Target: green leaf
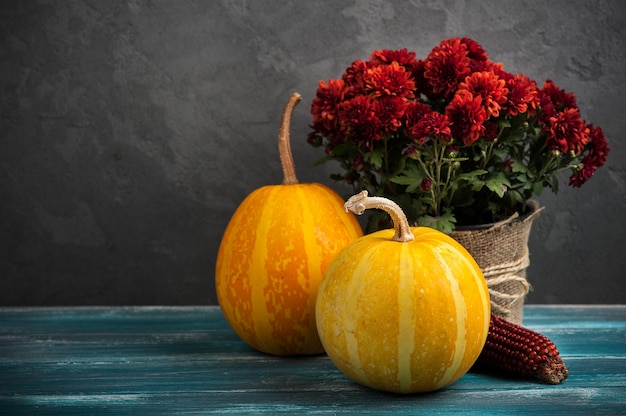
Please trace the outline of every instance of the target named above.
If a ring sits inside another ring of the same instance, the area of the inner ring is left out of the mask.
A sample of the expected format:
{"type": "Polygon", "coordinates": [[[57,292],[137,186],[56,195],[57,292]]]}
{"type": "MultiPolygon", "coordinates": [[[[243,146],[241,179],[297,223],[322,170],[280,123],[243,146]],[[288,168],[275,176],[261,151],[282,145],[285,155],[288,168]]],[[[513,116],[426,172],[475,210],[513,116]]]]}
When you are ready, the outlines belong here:
{"type": "Polygon", "coordinates": [[[517,160],[513,160],[511,167],[512,171],[518,173],[522,173],[526,174],[528,172],[528,168],[522,163],[517,160]]]}
{"type": "Polygon", "coordinates": [[[368,162],[377,168],[381,168],[383,163],[383,151],[378,149],[376,149],[371,151],[364,154],[364,159],[367,163],[368,162]]]}
{"type": "Polygon", "coordinates": [[[326,156],[321,158],[315,161],[313,165],[315,166],[319,166],[329,161],[334,160],[334,159],[332,156],[328,155],[326,156]]]}
{"type": "Polygon", "coordinates": [[[476,177],[489,173],[487,172],[489,171],[485,170],[478,169],[473,171],[457,175],[456,178],[459,180],[473,181],[476,177]]]}
{"type": "Polygon", "coordinates": [[[407,186],[405,192],[410,193],[415,192],[420,186],[425,174],[417,165],[412,165],[406,168],[406,173],[403,175],[399,175],[391,177],[389,181],[397,184],[407,186]]]}
{"type": "Polygon", "coordinates": [[[496,175],[486,180],[485,181],[485,186],[490,190],[495,193],[501,198],[505,195],[504,194],[511,185],[504,173],[498,172],[496,175]]]}
{"type": "Polygon", "coordinates": [[[502,127],[503,128],[509,127],[511,126],[511,122],[510,121],[508,118],[500,118],[497,122],[498,126],[502,127]]]}
{"type": "Polygon", "coordinates": [[[516,205],[524,202],[524,199],[520,192],[515,190],[510,190],[507,194],[512,202],[511,205],[516,205]]]}
{"type": "Polygon", "coordinates": [[[390,181],[397,184],[402,185],[411,185],[417,182],[417,183],[421,183],[421,179],[417,176],[413,176],[409,177],[409,176],[402,175],[400,176],[396,176],[391,178],[390,181]]]}
{"type": "Polygon", "coordinates": [[[401,176],[397,176],[390,179],[391,182],[401,185],[407,186],[405,192],[410,193],[414,192],[420,187],[422,180],[416,177],[401,176]]]}
{"type": "MultiPolygon", "coordinates": [[[[532,190],[534,193],[535,188],[537,184],[530,179],[526,177],[520,177],[519,180],[522,184],[523,182],[523,189],[526,190],[532,190]]],[[[541,188],[544,188],[542,187],[544,186],[540,185],[541,188]]]]}
{"type": "MultiPolygon", "coordinates": [[[[541,195],[542,192],[545,186],[544,183],[540,182],[533,182],[532,185],[532,190],[533,194],[537,195],[537,196],[541,195]]],[[[553,192],[557,193],[556,192],[554,188],[552,188],[553,192]]]]}
{"type": "Polygon", "coordinates": [[[419,218],[417,222],[418,226],[421,226],[433,228],[445,233],[449,233],[453,231],[455,226],[456,220],[453,214],[449,211],[445,211],[442,215],[438,217],[428,216],[423,216],[419,218]]]}
{"type": "Polygon", "coordinates": [[[553,176],[551,182],[550,187],[555,191],[553,192],[557,193],[559,189],[559,185],[558,178],[555,176],[553,176]]]}
{"type": "Polygon", "coordinates": [[[460,188],[462,182],[466,182],[469,183],[470,187],[473,191],[479,191],[484,186],[484,182],[479,177],[489,172],[485,170],[478,169],[473,171],[460,174],[453,176],[453,181],[450,187],[455,190],[460,188]]]}
{"type": "Polygon", "coordinates": [[[398,161],[397,165],[394,170],[390,175],[389,180],[390,180],[400,174],[405,170],[406,164],[406,158],[400,158],[398,161]]]}

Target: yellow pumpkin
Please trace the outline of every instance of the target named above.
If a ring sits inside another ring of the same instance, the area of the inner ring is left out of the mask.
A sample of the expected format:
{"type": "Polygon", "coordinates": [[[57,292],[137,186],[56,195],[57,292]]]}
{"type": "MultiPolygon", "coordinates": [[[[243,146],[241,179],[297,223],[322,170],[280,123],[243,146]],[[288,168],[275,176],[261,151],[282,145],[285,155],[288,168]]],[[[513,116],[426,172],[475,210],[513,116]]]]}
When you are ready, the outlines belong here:
{"type": "Polygon", "coordinates": [[[380,390],[399,393],[412,393],[433,391],[451,384],[466,373],[479,356],[487,337],[490,314],[490,301],[487,287],[481,270],[469,253],[457,242],[441,232],[425,227],[409,227],[405,215],[397,205],[386,198],[369,197],[365,191],[350,198],[345,204],[346,209],[358,214],[369,208],[380,208],[390,213],[395,229],[382,230],[362,237],[342,250],[330,265],[320,286],[316,306],[316,316],[319,335],[326,352],[336,366],[353,381],[380,390]]]}
{"type": "Polygon", "coordinates": [[[219,303],[227,321],[240,338],[257,350],[274,355],[300,355],[321,354],[323,350],[317,332],[315,320],[315,300],[321,279],[332,259],[342,248],[362,235],[361,227],[353,215],[347,216],[343,209],[343,200],[330,188],[318,183],[300,184],[296,178],[289,140],[289,121],[294,107],[301,99],[299,94],[293,93],[283,112],[279,136],[279,150],[284,176],[283,184],[265,186],[254,191],[241,203],[228,223],[219,248],[216,266],[216,289],[219,303]]]}

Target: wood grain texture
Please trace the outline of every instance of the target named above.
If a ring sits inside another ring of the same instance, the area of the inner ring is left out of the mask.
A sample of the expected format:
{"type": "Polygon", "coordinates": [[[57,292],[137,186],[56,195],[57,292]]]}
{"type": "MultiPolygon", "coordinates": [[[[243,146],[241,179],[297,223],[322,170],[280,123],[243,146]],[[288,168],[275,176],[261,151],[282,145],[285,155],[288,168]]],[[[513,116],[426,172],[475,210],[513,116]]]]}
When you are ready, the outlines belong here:
{"type": "Polygon", "coordinates": [[[550,337],[555,342],[570,370],[570,377],[562,384],[553,386],[534,381],[511,379],[488,374],[469,373],[444,390],[429,394],[408,396],[383,393],[354,384],[335,368],[327,357],[279,358],[256,352],[240,341],[226,323],[219,307],[112,307],[50,308],[0,308],[0,414],[84,415],[88,414],[179,415],[218,414],[395,414],[565,414],[626,414],[626,306],[548,306],[528,305],[525,310],[525,325],[550,337]]]}

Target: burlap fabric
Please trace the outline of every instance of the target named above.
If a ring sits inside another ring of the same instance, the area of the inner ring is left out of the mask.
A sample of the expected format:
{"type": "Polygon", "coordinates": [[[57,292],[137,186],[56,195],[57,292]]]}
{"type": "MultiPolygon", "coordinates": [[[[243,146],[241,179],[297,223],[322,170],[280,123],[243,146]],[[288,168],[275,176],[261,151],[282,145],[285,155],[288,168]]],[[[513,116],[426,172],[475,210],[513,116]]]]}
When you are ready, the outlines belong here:
{"type": "Polygon", "coordinates": [[[474,258],[480,267],[485,277],[490,294],[493,313],[517,324],[522,324],[524,299],[530,288],[526,275],[526,270],[530,263],[528,245],[528,241],[533,220],[537,218],[542,209],[536,201],[531,200],[527,202],[532,210],[527,214],[521,217],[516,215],[504,221],[494,224],[488,228],[458,229],[449,235],[463,245],[474,258]]]}

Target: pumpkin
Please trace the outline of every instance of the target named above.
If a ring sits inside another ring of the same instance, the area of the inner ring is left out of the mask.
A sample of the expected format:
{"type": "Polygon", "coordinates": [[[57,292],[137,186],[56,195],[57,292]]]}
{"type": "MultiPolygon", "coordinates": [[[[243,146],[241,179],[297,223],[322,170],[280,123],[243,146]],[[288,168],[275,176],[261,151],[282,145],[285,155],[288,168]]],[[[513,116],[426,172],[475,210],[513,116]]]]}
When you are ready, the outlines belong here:
{"type": "Polygon", "coordinates": [[[323,350],[317,332],[315,320],[315,300],[321,279],[334,256],[348,244],[364,234],[354,215],[347,216],[343,209],[343,199],[327,186],[317,183],[298,183],[289,142],[289,125],[293,108],[302,98],[295,92],[285,106],[279,131],[278,146],[284,177],[282,184],[264,186],[250,193],[235,211],[227,226],[221,241],[216,262],[216,290],[219,304],[228,323],[241,339],[257,350],[278,356],[321,354],[323,350]]]}
{"type": "Polygon", "coordinates": [[[380,390],[398,393],[412,393],[433,391],[451,384],[467,372],[480,355],[488,333],[490,313],[490,301],[487,286],[479,266],[465,249],[449,236],[431,228],[421,227],[409,227],[406,217],[398,205],[385,198],[367,196],[366,190],[346,201],[345,209],[358,214],[369,208],[379,208],[389,212],[395,228],[378,231],[360,238],[343,249],[331,263],[320,286],[316,306],[316,316],[319,335],[327,354],[338,369],[355,382],[380,390]]]}

